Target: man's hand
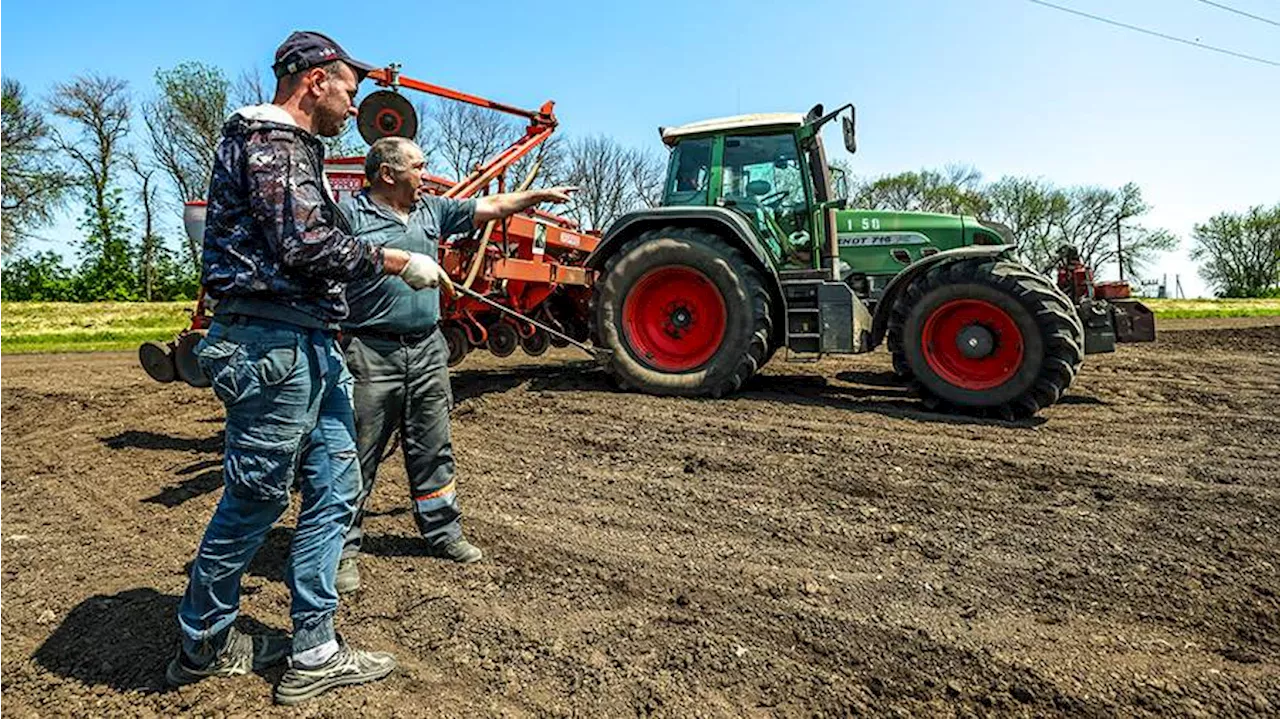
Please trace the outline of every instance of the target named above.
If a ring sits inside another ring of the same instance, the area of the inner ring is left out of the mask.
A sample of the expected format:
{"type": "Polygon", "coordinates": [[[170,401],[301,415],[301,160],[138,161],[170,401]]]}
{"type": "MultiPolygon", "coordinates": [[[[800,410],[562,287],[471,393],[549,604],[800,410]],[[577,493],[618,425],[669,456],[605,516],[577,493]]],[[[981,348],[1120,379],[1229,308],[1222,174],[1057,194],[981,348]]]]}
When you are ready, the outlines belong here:
{"type": "Polygon", "coordinates": [[[401,278],[411,287],[416,290],[427,288],[441,288],[450,296],[454,295],[453,283],[448,275],[433,258],[425,254],[410,252],[408,256],[408,260],[398,273],[401,278]]]}
{"type": "Polygon", "coordinates": [[[580,189],[576,186],[559,186],[538,191],[542,195],[539,201],[557,204],[569,203],[572,199],[571,195],[580,189]]]}

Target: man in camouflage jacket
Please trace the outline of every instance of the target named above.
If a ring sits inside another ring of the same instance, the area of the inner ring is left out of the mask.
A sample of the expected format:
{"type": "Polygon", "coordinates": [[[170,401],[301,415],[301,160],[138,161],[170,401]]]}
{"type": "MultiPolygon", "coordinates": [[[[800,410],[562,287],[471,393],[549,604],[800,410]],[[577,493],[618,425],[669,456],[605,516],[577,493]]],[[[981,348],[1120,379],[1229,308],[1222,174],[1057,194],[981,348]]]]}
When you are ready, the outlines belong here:
{"type": "Polygon", "coordinates": [[[346,528],[352,523],[361,486],[352,407],[352,381],[334,332],[347,313],[344,293],[346,280],[396,273],[413,288],[435,287],[446,277],[432,256],[372,247],[353,237],[324,182],[322,137],[339,135],[350,115],[359,82],[372,67],[351,59],[332,39],[318,33],[300,32],[291,35],[276,53],[274,68],[278,81],[273,103],[240,109],[226,122],[213,169],[203,253],[203,284],[217,303],[212,326],[198,349],[201,366],[226,409],[224,491],[202,539],[178,613],[183,645],[167,670],[168,681],[177,686],[212,676],[232,676],[275,663],[291,653],[291,661],[274,694],[279,703],[295,704],[338,686],[381,679],[396,667],[390,654],[356,650],[339,641],[332,623],[338,600],[334,578],[346,528]],[[292,595],[293,638],[242,635],[233,625],[238,613],[241,576],[276,520],[289,508],[289,489],[297,483],[302,500],[285,578],[292,595]]]}

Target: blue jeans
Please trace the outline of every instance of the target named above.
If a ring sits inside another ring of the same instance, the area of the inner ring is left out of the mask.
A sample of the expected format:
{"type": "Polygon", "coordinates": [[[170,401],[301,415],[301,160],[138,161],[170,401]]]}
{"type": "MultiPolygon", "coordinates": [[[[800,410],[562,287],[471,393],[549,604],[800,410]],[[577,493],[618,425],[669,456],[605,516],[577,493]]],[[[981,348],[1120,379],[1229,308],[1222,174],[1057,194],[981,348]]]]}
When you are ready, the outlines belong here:
{"type": "Polygon", "coordinates": [[[333,615],[337,607],[336,570],[344,535],[353,520],[361,487],[352,404],[353,381],[332,333],[252,317],[217,318],[198,350],[200,364],[226,408],[224,491],[202,539],[178,613],[186,655],[198,664],[214,657],[238,613],[241,576],[272,526],[288,507],[290,486],[299,485],[302,501],[285,579],[292,595],[293,650],[296,654],[334,639],[333,615]]]}

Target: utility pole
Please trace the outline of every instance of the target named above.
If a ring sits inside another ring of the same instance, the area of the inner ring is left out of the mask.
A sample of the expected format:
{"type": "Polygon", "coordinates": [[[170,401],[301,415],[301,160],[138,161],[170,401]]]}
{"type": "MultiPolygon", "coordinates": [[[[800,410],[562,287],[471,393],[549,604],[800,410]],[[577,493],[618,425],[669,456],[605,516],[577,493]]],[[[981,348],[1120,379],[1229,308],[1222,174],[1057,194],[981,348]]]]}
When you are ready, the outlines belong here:
{"type": "Polygon", "coordinates": [[[1124,273],[1123,254],[1121,227],[1121,220],[1118,215],[1115,222],[1117,242],[1117,260],[1119,268],[1119,277],[1120,281],[1124,281],[1125,277],[1124,273]]]}

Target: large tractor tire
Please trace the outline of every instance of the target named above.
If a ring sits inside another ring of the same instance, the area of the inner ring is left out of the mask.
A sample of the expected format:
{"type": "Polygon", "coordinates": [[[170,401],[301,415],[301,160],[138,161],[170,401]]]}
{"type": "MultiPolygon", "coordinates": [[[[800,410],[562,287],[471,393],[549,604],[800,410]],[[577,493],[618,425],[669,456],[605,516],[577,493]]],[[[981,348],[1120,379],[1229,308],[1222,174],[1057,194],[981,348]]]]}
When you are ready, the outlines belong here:
{"type": "Polygon", "coordinates": [[[614,353],[606,367],[621,387],[660,395],[721,396],[735,391],[762,366],[769,351],[772,331],[771,300],[760,273],[741,253],[717,235],[693,228],[668,227],[645,232],[624,244],[608,261],[594,290],[591,315],[594,341],[614,353]]]}
{"type": "Polygon", "coordinates": [[[985,258],[956,261],[928,270],[902,291],[892,308],[886,336],[896,372],[912,384],[927,406],[936,409],[1011,418],[1026,418],[1057,402],[1074,379],[1083,360],[1083,328],[1068,298],[1044,276],[1020,263],[985,258]]]}

